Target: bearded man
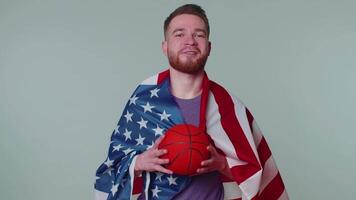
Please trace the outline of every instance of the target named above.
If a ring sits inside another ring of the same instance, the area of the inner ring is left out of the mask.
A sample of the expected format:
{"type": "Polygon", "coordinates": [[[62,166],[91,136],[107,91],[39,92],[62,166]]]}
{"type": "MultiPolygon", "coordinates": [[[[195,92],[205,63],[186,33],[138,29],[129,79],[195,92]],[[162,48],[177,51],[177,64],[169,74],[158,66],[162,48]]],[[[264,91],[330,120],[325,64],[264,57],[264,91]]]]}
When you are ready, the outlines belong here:
{"type": "Polygon", "coordinates": [[[199,5],[187,4],[178,8],[168,16],[164,23],[164,35],[165,39],[162,43],[162,49],[169,62],[169,68],[165,71],[151,77],[144,81],[134,92],[126,106],[116,128],[113,132],[109,149],[109,154],[105,162],[98,168],[95,186],[97,199],[188,199],[205,199],[209,200],[226,199],[288,199],[284,185],[267,144],[258,127],[252,115],[240,100],[230,95],[223,87],[208,79],[204,67],[211,50],[211,43],[209,39],[210,29],[208,19],[204,11],[199,5]],[[189,124],[198,127],[209,135],[213,143],[207,148],[210,153],[210,158],[201,162],[201,166],[194,176],[184,176],[176,174],[165,167],[170,161],[161,157],[168,153],[166,149],[158,149],[166,131],[179,124],[189,124]]]}

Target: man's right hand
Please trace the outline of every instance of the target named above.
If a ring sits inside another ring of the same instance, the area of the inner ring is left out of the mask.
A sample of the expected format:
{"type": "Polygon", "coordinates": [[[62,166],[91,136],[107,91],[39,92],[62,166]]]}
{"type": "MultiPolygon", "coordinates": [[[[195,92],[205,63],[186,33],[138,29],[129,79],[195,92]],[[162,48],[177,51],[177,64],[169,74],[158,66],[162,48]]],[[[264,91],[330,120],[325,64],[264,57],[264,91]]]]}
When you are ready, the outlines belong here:
{"type": "Polygon", "coordinates": [[[141,154],[138,155],[136,159],[135,168],[134,166],[135,174],[141,174],[142,170],[143,171],[151,172],[156,171],[164,173],[170,174],[174,173],[172,171],[167,169],[162,166],[164,164],[168,164],[170,160],[166,159],[164,159],[158,158],[161,156],[167,153],[167,149],[158,149],[158,146],[164,137],[165,136],[162,136],[156,140],[153,146],[141,154]]]}

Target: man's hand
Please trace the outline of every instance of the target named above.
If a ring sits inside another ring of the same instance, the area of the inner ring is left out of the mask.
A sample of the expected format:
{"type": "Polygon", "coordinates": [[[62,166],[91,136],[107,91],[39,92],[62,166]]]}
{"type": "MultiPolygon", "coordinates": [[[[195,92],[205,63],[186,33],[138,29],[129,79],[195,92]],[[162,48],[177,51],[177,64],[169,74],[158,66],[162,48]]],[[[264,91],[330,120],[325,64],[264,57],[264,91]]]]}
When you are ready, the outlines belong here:
{"type": "Polygon", "coordinates": [[[227,163],[226,157],[222,155],[217,152],[215,148],[211,145],[210,144],[207,148],[211,155],[210,159],[204,161],[203,160],[201,164],[202,168],[199,168],[197,171],[198,174],[209,173],[207,172],[217,171],[222,174],[230,178],[232,178],[232,175],[227,163]]]}
{"type": "Polygon", "coordinates": [[[162,136],[156,140],[153,146],[141,154],[137,156],[135,165],[134,169],[136,175],[141,173],[142,171],[146,171],[151,172],[156,171],[169,174],[172,174],[173,172],[163,167],[162,164],[168,164],[170,160],[166,159],[160,159],[159,157],[167,153],[167,149],[158,149],[158,145],[162,140],[164,136],[162,136]]]}

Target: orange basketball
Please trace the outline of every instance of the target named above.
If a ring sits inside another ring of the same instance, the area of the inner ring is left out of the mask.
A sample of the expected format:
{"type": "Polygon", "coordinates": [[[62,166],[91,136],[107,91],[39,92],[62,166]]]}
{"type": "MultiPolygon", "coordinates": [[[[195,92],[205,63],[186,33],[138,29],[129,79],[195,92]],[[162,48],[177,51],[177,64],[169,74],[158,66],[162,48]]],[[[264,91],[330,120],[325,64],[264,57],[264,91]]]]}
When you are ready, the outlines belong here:
{"type": "Polygon", "coordinates": [[[207,133],[195,126],[187,124],[179,124],[168,129],[165,136],[157,148],[162,149],[167,149],[167,153],[160,158],[171,160],[165,167],[171,170],[176,174],[183,175],[195,175],[198,168],[201,168],[201,161],[209,159],[210,155],[209,151],[207,149],[210,143],[210,138],[207,133]]]}

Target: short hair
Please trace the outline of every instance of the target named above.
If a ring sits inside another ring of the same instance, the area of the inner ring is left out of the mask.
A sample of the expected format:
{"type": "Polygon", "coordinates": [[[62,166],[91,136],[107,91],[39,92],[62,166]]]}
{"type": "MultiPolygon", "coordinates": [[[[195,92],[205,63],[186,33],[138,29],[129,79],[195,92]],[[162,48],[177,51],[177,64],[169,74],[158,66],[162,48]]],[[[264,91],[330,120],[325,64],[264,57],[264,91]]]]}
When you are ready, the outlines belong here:
{"type": "Polygon", "coordinates": [[[164,24],[164,36],[166,36],[166,33],[170,23],[174,17],[179,16],[177,15],[188,14],[195,15],[201,18],[204,22],[207,29],[207,34],[209,38],[210,30],[210,28],[208,18],[207,18],[205,10],[200,7],[199,5],[193,4],[186,4],[182,6],[181,6],[176,9],[165,19],[164,24]]]}

